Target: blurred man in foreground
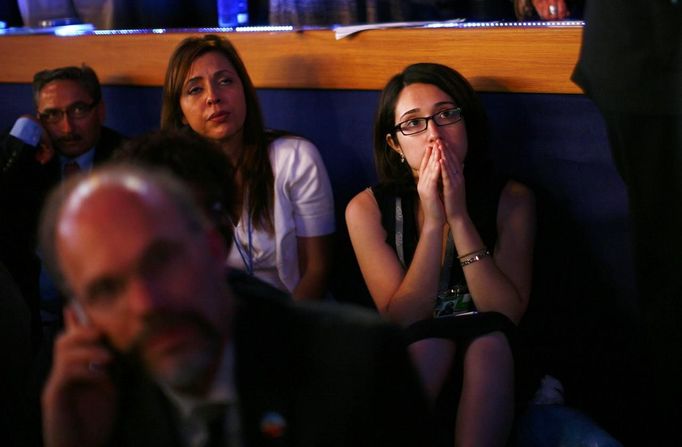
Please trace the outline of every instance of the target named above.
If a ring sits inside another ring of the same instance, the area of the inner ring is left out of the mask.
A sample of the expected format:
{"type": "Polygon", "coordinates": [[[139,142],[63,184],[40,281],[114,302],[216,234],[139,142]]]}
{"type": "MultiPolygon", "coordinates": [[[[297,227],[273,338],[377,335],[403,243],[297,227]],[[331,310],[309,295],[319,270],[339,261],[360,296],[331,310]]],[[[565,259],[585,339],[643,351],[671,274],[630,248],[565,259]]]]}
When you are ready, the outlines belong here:
{"type": "Polygon", "coordinates": [[[230,446],[282,445],[303,446],[428,445],[428,414],[398,331],[369,315],[349,308],[295,307],[284,294],[236,270],[224,277],[225,242],[196,206],[186,190],[170,177],[122,166],[97,171],[90,176],[70,181],[51,196],[41,225],[41,242],[49,265],[73,299],[65,314],[66,330],[56,343],[54,365],[43,395],[44,436],[47,446],[145,445],[230,446]]]}

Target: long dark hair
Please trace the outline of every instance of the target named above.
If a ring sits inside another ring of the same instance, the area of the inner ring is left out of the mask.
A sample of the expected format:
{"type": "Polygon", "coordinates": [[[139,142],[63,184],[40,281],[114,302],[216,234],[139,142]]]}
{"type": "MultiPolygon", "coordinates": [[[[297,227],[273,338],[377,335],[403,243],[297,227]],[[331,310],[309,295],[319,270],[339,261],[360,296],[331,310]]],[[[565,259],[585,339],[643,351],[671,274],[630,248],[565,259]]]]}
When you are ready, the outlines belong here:
{"type": "Polygon", "coordinates": [[[461,109],[468,140],[468,148],[464,163],[464,174],[466,185],[468,211],[485,242],[492,248],[496,234],[496,214],[500,191],[507,180],[496,171],[489,153],[487,135],[487,121],[484,108],[472,86],[461,74],[448,66],[432,63],[418,63],[409,66],[389,80],[381,94],[375,119],[374,134],[374,157],[380,184],[393,194],[417,196],[416,186],[412,172],[408,164],[401,162],[400,155],[388,146],[385,136],[390,135],[397,142],[395,126],[395,108],[399,95],[406,86],[417,83],[434,85],[450,96],[461,109]]]}
{"type": "Polygon", "coordinates": [[[194,61],[206,53],[216,52],[226,57],[234,67],[243,85],[246,108],[246,115],[243,134],[244,148],[235,168],[241,172],[244,183],[244,194],[247,198],[249,215],[253,218],[254,226],[273,230],[271,212],[274,201],[274,177],[268,154],[269,140],[266,136],[264,122],[255,89],[244,64],[233,45],[225,38],[210,34],[200,37],[190,37],[183,40],[174,51],[169,60],[164,83],[161,116],[161,130],[180,129],[186,127],[182,121],[183,115],[180,105],[180,100],[183,84],[194,61]]]}
{"type": "Polygon", "coordinates": [[[409,66],[402,72],[391,78],[381,93],[374,126],[374,157],[380,184],[393,185],[399,189],[416,189],[411,170],[407,164],[401,162],[400,156],[387,145],[386,136],[390,135],[397,142],[395,126],[395,108],[399,95],[406,86],[416,83],[421,83],[434,85],[450,96],[462,111],[468,139],[468,149],[465,161],[465,175],[472,171],[487,167],[490,161],[487,148],[486,119],[483,107],[475,92],[467,80],[455,70],[444,65],[432,63],[418,63],[409,66]]]}

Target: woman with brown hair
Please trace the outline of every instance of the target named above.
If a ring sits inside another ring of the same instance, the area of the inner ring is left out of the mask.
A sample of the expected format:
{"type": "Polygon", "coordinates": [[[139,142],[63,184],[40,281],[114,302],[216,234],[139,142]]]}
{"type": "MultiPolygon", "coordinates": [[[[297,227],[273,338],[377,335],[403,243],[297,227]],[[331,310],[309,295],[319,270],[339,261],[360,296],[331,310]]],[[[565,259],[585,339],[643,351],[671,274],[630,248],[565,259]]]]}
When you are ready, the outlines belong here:
{"type": "Polygon", "coordinates": [[[228,257],[228,265],[241,269],[291,293],[295,299],[317,299],[325,296],[327,276],[330,270],[332,237],[335,227],[332,191],[325,167],[315,146],[303,138],[266,132],[255,89],[240,57],[229,41],[215,34],[184,39],[171,55],[164,83],[161,123],[161,129],[186,129],[218,143],[231,161],[236,174],[236,206],[230,213],[235,227],[234,244],[228,257]]]}

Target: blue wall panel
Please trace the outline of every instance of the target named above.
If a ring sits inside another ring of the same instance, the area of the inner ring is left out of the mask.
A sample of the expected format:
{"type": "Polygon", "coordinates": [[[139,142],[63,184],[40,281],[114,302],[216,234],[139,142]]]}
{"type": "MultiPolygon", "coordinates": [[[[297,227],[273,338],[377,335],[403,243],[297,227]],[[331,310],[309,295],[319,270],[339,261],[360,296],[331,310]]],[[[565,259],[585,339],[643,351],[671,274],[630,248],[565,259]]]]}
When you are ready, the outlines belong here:
{"type": "MultiPolygon", "coordinates": [[[[589,256],[598,260],[606,278],[623,297],[627,307],[633,307],[629,223],[625,189],[612,164],[602,119],[593,104],[583,96],[571,95],[484,93],[482,97],[490,118],[491,142],[494,156],[506,172],[532,185],[543,201],[566,213],[575,226],[574,230],[583,232],[589,256]]],[[[269,127],[286,130],[306,136],[317,145],[328,168],[334,189],[340,229],[343,233],[343,209],[352,196],[375,181],[371,146],[373,117],[379,94],[374,91],[286,90],[259,90],[266,123],[269,127]]],[[[108,86],[102,91],[107,108],[107,125],[132,136],[157,127],[160,114],[161,88],[108,86]]],[[[24,84],[1,84],[0,127],[10,127],[18,113],[33,113],[30,85],[24,84]]]]}
{"type": "MultiPolygon", "coordinates": [[[[533,364],[538,375],[550,372],[560,377],[572,394],[574,405],[594,408],[608,404],[608,390],[622,394],[612,378],[624,376],[617,369],[618,357],[628,359],[628,334],[637,315],[634,296],[630,222],[625,188],[612,163],[603,122],[595,106],[582,95],[481,94],[490,118],[491,142],[494,156],[504,171],[532,186],[537,196],[538,223],[534,285],[529,308],[522,326],[534,356],[533,364]]],[[[328,169],[334,189],[339,229],[333,290],[338,298],[371,306],[355,262],[342,219],[345,205],[352,196],[375,181],[371,147],[373,114],[380,94],[376,91],[259,90],[267,126],[297,133],[310,139],[318,146],[328,169]]],[[[121,87],[106,86],[104,90],[108,125],[131,136],[157,128],[160,114],[161,88],[121,87]]],[[[19,113],[32,113],[31,91],[28,85],[0,84],[0,127],[9,128],[19,113]]]]}

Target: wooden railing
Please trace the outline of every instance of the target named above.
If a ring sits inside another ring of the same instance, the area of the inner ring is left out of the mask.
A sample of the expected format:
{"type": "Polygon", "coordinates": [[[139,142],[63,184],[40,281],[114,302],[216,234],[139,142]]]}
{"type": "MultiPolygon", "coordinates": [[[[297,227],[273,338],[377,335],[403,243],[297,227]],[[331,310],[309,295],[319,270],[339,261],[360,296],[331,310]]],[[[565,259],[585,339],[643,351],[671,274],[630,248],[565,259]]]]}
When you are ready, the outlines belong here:
{"type": "MultiPolygon", "coordinates": [[[[244,60],[256,86],[260,88],[352,89],[381,89],[390,76],[413,62],[440,62],[456,68],[481,91],[544,93],[581,93],[569,79],[578,56],[582,26],[563,27],[505,27],[430,29],[391,29],[367,31],[339,40],[331,30],[296,31],[286,32],[224,33],[236,46],[244,60]]],[[[190,33],[150,33],[125,35],[88,35],[69,37],[45,35],[17,36],[0,36],[0,83],[28,83],[36,71],[51,67],[87,63],[96,70],[104,84],[151,86],[161,85],[168,58],[174,47],[190,33]]]]}

